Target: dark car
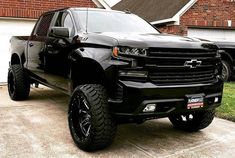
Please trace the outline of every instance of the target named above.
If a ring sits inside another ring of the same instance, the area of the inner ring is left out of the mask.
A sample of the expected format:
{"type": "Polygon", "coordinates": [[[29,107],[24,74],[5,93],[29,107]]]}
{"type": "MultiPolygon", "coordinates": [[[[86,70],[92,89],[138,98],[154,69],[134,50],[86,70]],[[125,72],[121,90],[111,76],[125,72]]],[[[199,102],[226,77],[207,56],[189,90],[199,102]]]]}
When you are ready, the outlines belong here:
{"type": "Polygon", "coordinates": [[[79,148],[87,151],[101,149],[111,144],[116,132],[117,123],[141,123],[147,120],[168,117],[175,128],[187,131],[197,131],[208,126],[214,118],[215,110],[221,103],[223,87],[223,82],[221,78],[222,66],[217,46],[212,43],[193,39],[170,35],[162,34],[147,22],[139,17],[128,12],[110,11],[99,9],[77,8],[68,8],[44,13],[39,19],[29,37],[11,37],[11,58],[8,79],[9,96],[14,100],[22,100],[28,97],[30,89],[30,84],[42,84],[65,93],[71,96],[68,111],[68,120],[71,134],[74,141],[79,148]]]}
{"type": "Polygon", "coordinates": [[[222,60],[223,69],[222,70],[222,77],[224,81],[229,81],[234,79],[235,71],[235,42],[222,41],[218,41],[214,43],[219,47],[222,60]]]}

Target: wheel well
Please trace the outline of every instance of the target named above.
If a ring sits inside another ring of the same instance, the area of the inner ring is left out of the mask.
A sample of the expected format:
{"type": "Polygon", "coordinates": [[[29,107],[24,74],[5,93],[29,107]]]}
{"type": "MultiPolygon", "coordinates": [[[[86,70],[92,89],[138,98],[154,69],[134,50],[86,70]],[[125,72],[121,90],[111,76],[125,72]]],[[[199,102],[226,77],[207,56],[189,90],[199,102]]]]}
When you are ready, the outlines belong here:
{"type": "Polygon", "coordinates": [[[15,54],[12,54],[11,59],[11,65],[19,64],[22,65],[24,64],[26,60],[25,57],[24,53],[23,52],[20,58],[17,53],[13,53],[15,54]]]}
{"type": "Polygon", "coordinates": [[[21,64],[20,59],[18,55],[14,53],[11,57],[11,65],[20,64],[20,62],[21,64]]]}
{"type": "Polygon", "coordinates": [[[82,60],[78,60],[77,62],[72,64],[71,71],[71,79],[72,81],[71,90],[74,90],[78,85],[87,84],[101,84],[105,86],[105,80],[106,80],[104,71],[100,64],[94,60],[87,58],[82,58],[82,60]]]}

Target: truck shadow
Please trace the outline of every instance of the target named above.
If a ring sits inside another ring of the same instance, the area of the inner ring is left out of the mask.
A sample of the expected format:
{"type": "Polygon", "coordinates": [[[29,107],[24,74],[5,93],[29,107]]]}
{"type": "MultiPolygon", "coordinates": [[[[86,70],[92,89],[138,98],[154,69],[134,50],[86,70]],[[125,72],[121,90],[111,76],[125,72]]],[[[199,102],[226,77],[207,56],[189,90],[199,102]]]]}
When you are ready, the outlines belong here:
{"type": "Polygon", "coordinates": [[[142,150],[150,152],[155,154],[155,156],[160,155],[164,153],[166,154],[170,152],[174,153],[179,150],[184,150],[204,143],[211,140],[204,132],[200,132],[190,133],[174,129],[170,122],[166,119],[160,119],[156,120],[151,120],[139,125],[137,124],[130,124],[120,125],[118,129],[117,136],[113,146],[111,146],[110,150],[120,149],[126,146],[126,147],[138,150],[142,150]]]}

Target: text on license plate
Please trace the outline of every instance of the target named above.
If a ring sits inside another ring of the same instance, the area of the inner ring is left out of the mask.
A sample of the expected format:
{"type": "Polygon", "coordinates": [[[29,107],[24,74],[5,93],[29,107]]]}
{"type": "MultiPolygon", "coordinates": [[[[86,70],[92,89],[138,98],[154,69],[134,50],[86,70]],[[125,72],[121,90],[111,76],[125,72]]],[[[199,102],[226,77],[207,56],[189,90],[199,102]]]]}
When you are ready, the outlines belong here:
{"type": "Polygon", "coordinates": [[[188,100],[187,109],[191,109],[202,108],[204,105],[204,101],[203,97],[190,97],[192,98],[188,98],[188,100]]]}

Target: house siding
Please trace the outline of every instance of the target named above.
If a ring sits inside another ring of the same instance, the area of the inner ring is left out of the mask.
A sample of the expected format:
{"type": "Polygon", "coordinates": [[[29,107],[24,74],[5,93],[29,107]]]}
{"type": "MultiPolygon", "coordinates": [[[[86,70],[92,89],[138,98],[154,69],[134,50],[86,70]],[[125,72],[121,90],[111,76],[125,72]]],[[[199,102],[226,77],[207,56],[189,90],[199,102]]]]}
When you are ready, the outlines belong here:
{"type": "Polygon", "coordinates": [[[189,27],[202,27],[223,28],[225,29],[230,28],[235,28],[235,0],[198,0],[185,14],[181,16],[180,21],[180,25],[166,24],[168,25],[160,26],[156,26],[163,32],[186,36],[189,27]],[[231,27],[228,26],[228,20],[232,20],[232,24],[231,27]]]}
{"type": "Polygon", "coordinates": [[[91,1],[93,0],[50,0],[46,1],[42,0],[3,0],[5,1],[0,1],[0,17],[5,17],[24,18],[31,18],[35,19],[39,17],[42,13],[46,11],[60,8],[73,7],[96,7],[96,5],[91,1]]]}

